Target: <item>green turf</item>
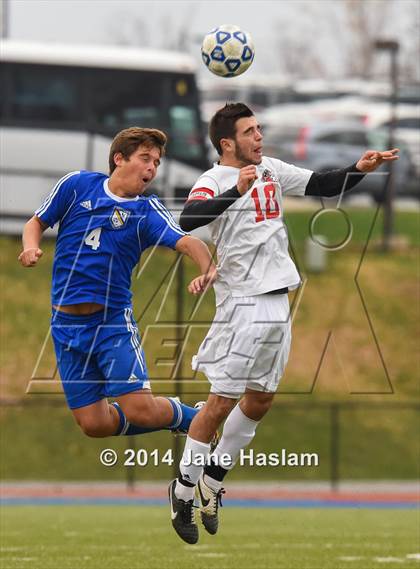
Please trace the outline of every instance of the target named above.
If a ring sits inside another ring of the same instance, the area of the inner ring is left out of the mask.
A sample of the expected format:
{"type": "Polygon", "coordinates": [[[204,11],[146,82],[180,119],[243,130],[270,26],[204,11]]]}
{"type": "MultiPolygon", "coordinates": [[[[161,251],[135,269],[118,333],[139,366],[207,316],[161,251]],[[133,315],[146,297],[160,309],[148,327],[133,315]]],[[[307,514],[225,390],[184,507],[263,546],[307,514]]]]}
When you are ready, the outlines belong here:
{"type": "MultiPolygon", "coordinates": [[[[32,404],[24,408],[2,408],[0,412],[0,479],[7,480],[98,480],[106,482],[126,480],[127,476],[132,476],[137,480],[168,480],[173,477],[176,464],[170,466],[161,462],[155,467],[152,458],[148,466],[126,467],[122,465],[125,448],[146,449],[149,453],[158,448],[162,457],[166,451],[173,448],[175,437],[166,431],[137,437],[112,437],[104,439],[89,438],[83,435],[65,405],[49,406],[42,399],[39,405],[32,404]],[[99,455],[103,448],[114,448],[121,458],[115,467],[108,468],[100,464],[99,455]]],[[[415,479],[419,476],[418,412],[413,409],[362,408],[344,408],[340,413],[340,424],[338,474],[341,479],[415,479]]],[[[309,452],[319,454],[319,466],[303,467],[261,467],[244,465],[234,469],[231,476],[234,481],[255,480],[305,480],[310,481],[327,480],[331,474],[330,408],[317,406],[316,401],[301,407],[288,407],[286,402],[279,400],[259,427],[251,446],[256,453],[281,452],[282,447],[291,452],[309,452]]],[[[184,439],[180,437],[179,442],[184,446],[184,439]]]]}
{"type": "MultiPolygon", "coordinates": [[[[383,232],[383,209],[369,208],[348,208],[345,204],[340,207],[345,213],[338,212],[333,206],[326,203],[325,207],[327,211],[314,220],[312,229],[314,233],[324,235],[332,243],[339,241],[347,235],[347,223],[349,222],[352,228],[352,237],[350,246],[354,246],[360,243],[365,244],[368,234],[373,242],[381,240],[383,232]]],[[[310,210],[285,212],[285,218],[292,241],[298,249],[308,236],[312,218],[322,207],[310,210]]],[[[420,217],[417,211],[398,211],[394,213],[393,230],[396,235],[404,236],[411,245],[420,245],[420,217]]]]}
{"type": "MultiPolygon", "coordinates": [[[[398,391],[407,395],[418,394],[418,385],[412,378],[413,374],[415,342],[418,332],[418,309],[415,304],[417,295],[419,227],[420,215],[416,212],[395,212],[395,231],[406,239],[406,248],[387,255],[380,253],[375,245],[382,232],[382,210],[377,216],[375,209],[345,209],[354,231],[351,241],[343,250],[327,254],[327,271],[319,274],[305,274],[304,247],[315,208],[311,211],[285,212],[292,249],[302,274],[308,279],[295,319],[293,350],[301,353],[295,338],[303,338],[309,363],[301,369],[291,356],[288,367],[293,383],[307,391],[311,386],[327,332],[342,323],[351,326],[351,334],[343,329],[343,344],[372,347],[372,339],[355,285],[355,276],[367,237],[371,233],[370,243],[358,276],[358,282],[363,294],[382,348],[389,351],[383,355],[393,377],[398,383],[398,391]],[[333,306],[345,309],[344,300],[350,303],[346,317],[334,317],[333,306]],[[324,300],[328,299],[329,311],[320,300],[319,290],[324,300]],[[404,334],[404,346],[399,345],[397,341],[404,334]],[[311,360],[311,349],[317,359],[311,360]]],[[[55,361],[51,341],[47,342],[45,350],[40,354],[48,331],[50,315],[50,281],[54,241],[43,241],[44,256],[36,269],[25,270],[16,262],[21,246],[19,239],[1,236],[0,241],[2,270],[2,338],[0,356],[4,376],[3,396],[22,397],[31,375],[44,379],[55,375],[55,361]]],[[[171,382],[176,371],[175,327],[177,300],[176,286],[178,275],[175,264],[178,257],[174,252],[160,248],[153,255],[149,250],[142,258],[140,274],[135,270],[132,287],[134,310],[142,332],[150,376],[156,393],[160,390],[159,379],[171,382]]],[[[210,291],[192,317],[197,298],[185,293],[186,283],[197,274],[192,262],[185,260],[183,325],[178,329],[183,337],[188,331],[177,377],[192,379],[190,361],[214,316],[214,296],[210,291]]],[[[349,373],[366,384],[368,380],[379,385],[384,377],[376,352],[372,348],[365,358],[351,358],[355,367],[349,373]],[[372,367],[376,367],[380,378],[373,378],[372,367]]],[[[313,230],[324,233],[332,244],[343,237],[344,216],[336,212],[326,212],[313,230]]],[[[208,392],[207,381],[202,377],[202,383],[196,382],[193,389],[208,392]]],[[[296,386],[287,383],[287,391],[296,391],[296,386]]],[[[336,373],[332,369],[328,375],[335,378],[336,373]]],[[[166,382],[163,392],[171,391],[166,382]]],[[[360,391],[360,384],[350,386],[360,391]]]]}
{"type": "MultiPolygon", "coordinates": [[[[354,229],[351,243],[342,250],[327,254],[327,271],[320,274],[303,273],[307,281],[299,293],[289,294],[294,311],[292,348],[286,372],[280,384],[275,406],[260,426],[253,445],[256,451],[277,451],[284,447],[294,452],[319,452],[320,467],[301,469],[260,469],[257,477],[273,480],[285,479],[326,480],[330,473],[330,411],[318,405],[326,401],[386,404],[401,400],[414,403],[419,402],[418,361],[419,312],[418,302],[419,236],[419,216],[417,212],[396,212],[396,229],[407,241],[405,246],[388,254],[381,253],[375,244],[381,233],[382,217],[373,209],[353,209],[347,211],[354,229]],[[358,291],[355,279],[366,238],[372,227],[372,237],[357,279],[358,291]],[[333,332],[320,368],[320,360],[328,335],[333,332]],[[289,408],[289,403],[306,403],[306,408],[289,408]]],[[[105,469],[98,463],[99,450],[108,446],[121,449],[130,442],[126,440],[93,440],[83,436],[66,408],[62,394],[54,395],[57,405],[49,407],[49,399],[41,395],[24,395],[32,375],[43,380],[54,376],[56,365],[51,341],[47,342],[45,351],[40,352],[49,328],[49,289],[54,242],[43,242],[44,256],[36,269],[24,270],[17,262],[20,240],[1,236],[0,241],[2,259],[2,335],[0,349],[2,375],[1,396],[21,401],[25,407],[3,408],[0,413],[1,454],[0,477],[8,479],[122,480],[127,474],[124,468],[105,469]]],[[[191,358],[205,335],[214,313],[214,294],[209,292],[195,314],[191,317],[196,299],[185,292],[185,283],[197,273],[190,261],[185,261],[184,297],[184,323],[179,329],[183,335],[191,331],[184,344],[176,344],[176,278],[170,278],[177,256],[174,252],[159,248],[154,255],[145,254],[141,265],[144,271],[133,283],[135,313],[138,317],[154,393],[171,395],[180,385],[185,400],[191,402],[203,398],[210,386],[202,373],[192,381],[191,358]]],[[[361,407],[340,412],[339,476],[352,479],[377,478],[411,479],[418,475],[418,415],[413,409],[361,407]]],[[[300,268],[304,269],[303,243],[307,237],[311,211],[296,211],[286,215],[292,245],[300,268]]],[[[343,214],[330,213],[320,219],[320,226],[314,228],[333,240],[342,238],[343,214]]],[[[165,433],[136,439],[137,446],[167,448],[173,444],[171,436],[165,433]]],[[[136,469],[136,477],[168,479],[168,468],[136,469]]],[[[255,472],[242,467],[232,474],[237,479],[255,478],[255,472]]]]}
{"type": "Polygon", "coordinates": [[[419,553],[418,535],[418,520],[414,511],[403,510],[267,509],[243,509],[227,507],[222,511],[221,532],[216,536],[210,536],[201,528],[199,545],[190,546],[180,541],[171,527],[167,507],[120,507],[66,506],[18,507],[4,507],[1,515],[2,523],[1,542],[4,568],[11,569],[156,569],[339,569],[351,567],[363,569],[416,567],[419,562],[406,556],[419,553]]]}

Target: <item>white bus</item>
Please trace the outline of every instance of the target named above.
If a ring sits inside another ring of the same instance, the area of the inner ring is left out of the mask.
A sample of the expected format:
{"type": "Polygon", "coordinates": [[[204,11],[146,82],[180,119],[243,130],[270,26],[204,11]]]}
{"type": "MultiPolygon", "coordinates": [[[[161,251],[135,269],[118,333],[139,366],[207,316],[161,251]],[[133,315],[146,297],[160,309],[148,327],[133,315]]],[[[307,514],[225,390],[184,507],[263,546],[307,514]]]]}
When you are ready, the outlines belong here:
{"type": "Polygon", "coordinates": [[[184,197],[200,173],[208,167],[205,144],[202,131],[194,61],[186,54],[124,47],[84,46],[29,43],[3,39],[0,51],[0,87],[1,91],[0,116],[1,233],[18,233],[26,220],[39,205],[58,179],[67,172],[80,169],[108,172],[107,158],[111,140],[118,131],[130,125],[163,129],[169,136],[167,154],[153,189],[173,208],[175,197],[184,197]]]}

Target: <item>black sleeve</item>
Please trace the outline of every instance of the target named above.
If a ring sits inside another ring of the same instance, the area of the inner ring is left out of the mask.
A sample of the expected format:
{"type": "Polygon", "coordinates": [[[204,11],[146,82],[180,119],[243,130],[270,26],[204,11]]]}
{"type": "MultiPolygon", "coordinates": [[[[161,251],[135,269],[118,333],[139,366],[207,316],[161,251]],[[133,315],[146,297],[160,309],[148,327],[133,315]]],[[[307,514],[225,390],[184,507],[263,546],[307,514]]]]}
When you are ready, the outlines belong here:
{"type": "Polygon", "coordinates": [[[305,196],[310,196],[331,197],[340,194],[349,190],[362,180],[365,174],[364,174],[356,168],[356,163],[346,168],[333,170],[323,173],[314,172],[311,176],[305,190],[305,196]]]}
{"type": "Polygon", "coordinates": [[[179,224],[182,229],[187,232],[210,223],[220,215],[241,196],[235,185],[215,198],[203,200],[191,200],[185,204],[179,220],[179,224]]]}

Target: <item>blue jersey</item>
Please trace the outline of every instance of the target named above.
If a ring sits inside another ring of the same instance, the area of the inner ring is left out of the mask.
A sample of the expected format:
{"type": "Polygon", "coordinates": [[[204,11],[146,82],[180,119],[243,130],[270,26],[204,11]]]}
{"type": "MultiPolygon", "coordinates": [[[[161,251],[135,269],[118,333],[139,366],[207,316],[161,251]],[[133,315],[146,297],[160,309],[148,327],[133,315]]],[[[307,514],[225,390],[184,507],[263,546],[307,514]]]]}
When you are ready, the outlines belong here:
{"type": "Polygon", "coordinates": [[[77,170],[61,178],[35,215],[51,227],[59,221],[59,227],[53,268],[52,289],[52,302],[55,306],[93,302],[116,308],[129,306],[131,302],[131,274],[143,251],[152,245],[161,245],[173,248],[181,237],[186,235],[176,223],[170,213],[155,196],[139,196],[133,199],[122,198],[112,194],[108,187],[108,177],[104,174],[77,170]]]}

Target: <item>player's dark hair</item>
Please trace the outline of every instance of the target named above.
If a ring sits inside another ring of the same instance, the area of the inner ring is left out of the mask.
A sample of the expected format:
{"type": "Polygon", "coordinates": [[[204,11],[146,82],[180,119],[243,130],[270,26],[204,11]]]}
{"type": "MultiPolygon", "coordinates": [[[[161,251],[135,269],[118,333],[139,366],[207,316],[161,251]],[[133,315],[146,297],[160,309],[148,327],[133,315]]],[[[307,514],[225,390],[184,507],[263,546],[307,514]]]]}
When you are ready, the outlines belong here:
{"type": "Polygon", "coordinates": [[[220,142],[224,138],[229,138],[234,139],[236,132],[236,122],[241,118],[253,116],[253,112],[244,103],[229,103],[217,111],[210,121],[209,128],[209,136],[212,143],[219,155],[222,155],[222,150],[220,142]]]}
{"type": "Polygon", "coordinates": [[[114,155],[120,152],[126,161],[132,155],[140,145],[150,148],[155,147],[159,149],[161,156],[164,156],[167,139],[165,133],[157,129],[133,127],[120,131],[114,138],[111,145],[109,155],[109,170],[111,175],[116,167],[114,160],[114,155]]]}

